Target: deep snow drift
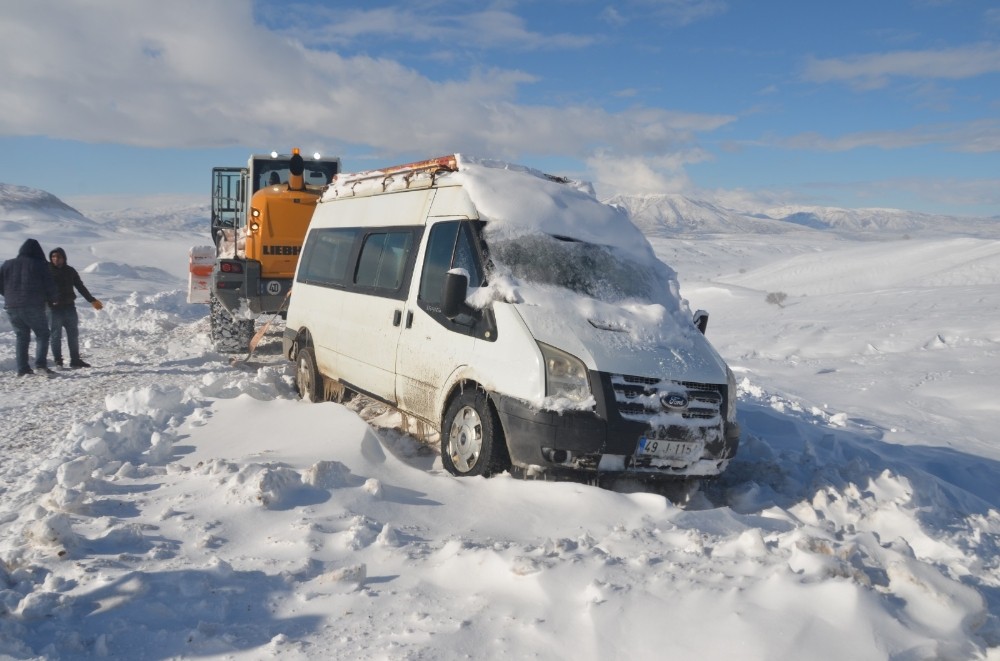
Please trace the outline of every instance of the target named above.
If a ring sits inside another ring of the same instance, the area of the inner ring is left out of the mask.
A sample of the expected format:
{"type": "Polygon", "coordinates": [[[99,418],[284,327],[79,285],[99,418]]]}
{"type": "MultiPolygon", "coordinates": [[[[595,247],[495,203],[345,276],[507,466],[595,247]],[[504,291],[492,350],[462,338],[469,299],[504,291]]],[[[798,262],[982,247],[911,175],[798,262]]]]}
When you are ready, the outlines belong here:
{"type": "Polygon", "coordinates": [[[234,365],[207,345],[206,307],[185,304],[186,251],[207,236],[206,210],[158,200],[149,210],[83,209],[91,222],[10,203],[1,212],[0,257],[12,257],[25,237],[38,238],[46,251],[60,245],[105,310],[81,309],[83,353],[94,369],[62,372],[54,379],[13,377],[13,335],[5,315],[0,326],[0,658],[416,658],[939,659],[1000,658],[1000,470],[996,376],[1000,367],[1000,233],[935,218],[934,229],[826,230],[772,220],[764,233],[706,231],[639,219],[657,254],[678,273],[683,297],[711,313],[708,336],[738,374],[743,445],[727,472],[682,509],[652,493],[611,491],[579,484],[450,477],[435,451],[396,430],[396,416],[371,403],[309,405],[294,398],[291,365],[279,358],[280,328],[272,329],[251,363],[234,365]]]}

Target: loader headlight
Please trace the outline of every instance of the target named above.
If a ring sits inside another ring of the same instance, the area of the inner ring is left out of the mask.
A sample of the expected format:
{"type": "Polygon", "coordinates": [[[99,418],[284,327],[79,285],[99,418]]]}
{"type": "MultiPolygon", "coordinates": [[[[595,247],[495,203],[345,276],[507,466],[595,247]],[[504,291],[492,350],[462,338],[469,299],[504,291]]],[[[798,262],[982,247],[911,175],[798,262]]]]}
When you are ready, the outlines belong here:
{"type": "Polygon", "coordinates": [[[546,392],[546,397],[564,397],[574,402],[581,402],[592,396],[586,367],[582,361],[570,354],[543,343],[539,342],[538,345],[541,351],[545,366],[546,392]]]}
{"type": "Polygon", "coordinates": [[[258,231],[260,227],[258,223],[254,222],[252,222],[249,227],[251,231],[252,232],[256,232],[258,231]]]}

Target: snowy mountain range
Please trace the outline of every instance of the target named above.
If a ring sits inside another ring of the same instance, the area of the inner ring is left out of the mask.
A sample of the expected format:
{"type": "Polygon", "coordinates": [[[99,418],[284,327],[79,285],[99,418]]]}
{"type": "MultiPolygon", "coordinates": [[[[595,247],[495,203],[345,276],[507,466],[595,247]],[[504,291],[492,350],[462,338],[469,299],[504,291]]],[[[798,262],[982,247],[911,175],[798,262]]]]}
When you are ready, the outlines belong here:
{"type": "MultiPolygon", "coordinates": [[[[775,234],[811,230],[868,235],[874,238],[902,238],[911,233],[973,236],[991,238],[1000,234],[1000,218],[955,217],[884,208],[846,208],[795,205],[753,208],[732,208],[712,201],[675,194],[647,194],[643,195],[615,195],[604,202],[624,208],[639,227],[649,236],[731,233],[775,234]]],[[[136,206],[115,204],[110,200],[87,210],[89,217],[48,192],[23,186],[0,183],[0,230],[8,223],[36,219],[53,219],[89,224],[131,219],[137,231],[154,222],[159,229],[200,232],[207,229],[209,201],[200,202],[164,197],[163,203],[150,207],[148,199],[136,206]]]]}
{"type": "Polygon", "coordinates": [[[679,194],[657,194],[653,195],[618,195],[605,201],[625,208],[639,227],[649,235],[725,233],[746,232],[765,234],[782,233],[805,229],[845,232],[855,235],[868,233],[900,237],[912,232],[992,236],[997,232],[998,218],[976,218],[944,216],[895,209],[875,208],[844,209],[835,207],[801,206],[792,205],[754,209],[733,209],[705,200],[693,199],[679,194]]]}

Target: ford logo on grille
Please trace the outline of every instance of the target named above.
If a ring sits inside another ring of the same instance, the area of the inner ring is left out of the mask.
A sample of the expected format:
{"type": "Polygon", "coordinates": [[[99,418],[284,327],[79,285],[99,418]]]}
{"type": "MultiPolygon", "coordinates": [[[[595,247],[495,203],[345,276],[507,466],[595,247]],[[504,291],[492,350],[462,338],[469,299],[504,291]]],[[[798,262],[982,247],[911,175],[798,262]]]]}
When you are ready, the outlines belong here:
{"type": "Polygon", "coordinates": [[[687,397],[685,394],[676,392],[672,392],[661,395],[660,402],[664,409],[679,410],[687,408],[689,402],[687,397]]]}

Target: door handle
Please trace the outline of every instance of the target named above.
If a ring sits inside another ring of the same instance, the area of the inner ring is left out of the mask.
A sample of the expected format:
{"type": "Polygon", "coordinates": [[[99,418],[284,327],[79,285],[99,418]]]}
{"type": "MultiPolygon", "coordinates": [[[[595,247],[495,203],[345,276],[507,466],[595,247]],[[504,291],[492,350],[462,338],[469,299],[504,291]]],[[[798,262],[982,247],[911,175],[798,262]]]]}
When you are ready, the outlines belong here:
{"type": "Polygon", "coordinates": [[[398,309],[394,311],[393,318],[393,326],[397,327],[400,326],[402,318],[402,311],[398,309]]]}
{"type": "Polygon", "coordinates": [[[414,316],[412,310],[407,311],[405,328],[409,329],[413,327],[412,326],[414,316]]]}

